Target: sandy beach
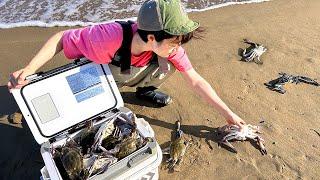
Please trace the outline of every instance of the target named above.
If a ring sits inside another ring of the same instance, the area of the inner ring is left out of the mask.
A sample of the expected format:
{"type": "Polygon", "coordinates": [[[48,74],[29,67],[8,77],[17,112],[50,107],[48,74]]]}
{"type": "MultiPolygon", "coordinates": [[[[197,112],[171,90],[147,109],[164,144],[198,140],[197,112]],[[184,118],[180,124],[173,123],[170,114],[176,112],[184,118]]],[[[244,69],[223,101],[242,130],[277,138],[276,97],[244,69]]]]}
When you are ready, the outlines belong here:
{"type": "MultiPolygon", "coordinates": [[[[192,144],[188,149],[180,168],[180,172],[169,172],[161,166],[160,171],[160,179],[320,179],[320,135],[315,132],[320,132],[320,91],[319,87],[305,84],[290,84],[286,87],[287,93],[281,94],[267,89],[264,84],[278,77],[278,73],[283,72],[296,75],[303,75],[320,80],[320,17],[320,0],[276,0],[267,2],[229,6],[203,12],[191,13],[189,17],[200,22],[206,29],[203,40],[194,40],[185,46],[189,57],[196,71],[208,81],[228,106],[248,123],[261,126],[268,154],[263,157],[258,149],[248,141],[232,143],[239,152],[236,154],[218,147],[216,129],[225,124],[224,118],[188,88],[181,75],[177,72],[160,88],[171,95],[174,101],[171,105],[161,108],[150,107],[134,97],[135,88],[120,88],[125,102],[125,106],[133,110],[138,116],[146,119],[154,129],[158,143],[164,148],[169,144],[175,121],[182,120],[182,129],[187,137],[192,140],[192,144]],[[262,65],[240,61],[239,49],[249,47],[241,41],[245,38],[263,44],[268,48],[267,52],[261,56],[262,65]]],[[[61,27],[53,28],[45,28],[29,27],[27,28],[0,29],[0,100],[0,179],[38,179],[40,175],[40,168],[44,166],[40,153],[40,147],[34,139],[26,123],[16,124],[8,120],[8,116],[18,109],[17,105],[6,87],[9,73],[24,67],[52,34],[66,28],[61,27]]],[[[66,64],[68,62],[61,53],[40,70],[44,71],[66,64]]]]}

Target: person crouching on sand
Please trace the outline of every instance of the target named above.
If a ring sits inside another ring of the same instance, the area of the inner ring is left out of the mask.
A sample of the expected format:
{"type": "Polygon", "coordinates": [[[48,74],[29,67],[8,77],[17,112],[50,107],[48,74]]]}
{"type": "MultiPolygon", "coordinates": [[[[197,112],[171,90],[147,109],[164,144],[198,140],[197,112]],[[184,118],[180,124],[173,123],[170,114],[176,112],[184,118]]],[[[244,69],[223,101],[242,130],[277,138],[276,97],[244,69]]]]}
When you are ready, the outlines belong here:
{"type": "Polygon", "coordinates": [[[199,23],[190,20],[182,8],[180,0],[148,0],[144,2],[139,11],[137,22],[115,22],[95,25],[82,28],[63,31],[57,33],[50,38],[26,67],[11,74],[8,84],[9,89],[16,88],[20,88],[29,82],[24,79],[29,75],[34,74],[37,70],[54,56],[63,50],[65,56],[69,59],[85,57],[95,63],[102,64],[108,64],[116,82],[119,87],[124,86],[136,87],[136,97],[160,106],[168,105],[172,101],[170,96],[156,89],[177,69],[180,72],[191,89],[204,99],[220,113],[224,116],[228,124],[234,124],[242,128],[245,123],[241,118],[230,110],[227,106],[219,97],[209,83],[196,72],[192,66],[185,51],[181,45],[192,39],[199,30],[199,23]]]}

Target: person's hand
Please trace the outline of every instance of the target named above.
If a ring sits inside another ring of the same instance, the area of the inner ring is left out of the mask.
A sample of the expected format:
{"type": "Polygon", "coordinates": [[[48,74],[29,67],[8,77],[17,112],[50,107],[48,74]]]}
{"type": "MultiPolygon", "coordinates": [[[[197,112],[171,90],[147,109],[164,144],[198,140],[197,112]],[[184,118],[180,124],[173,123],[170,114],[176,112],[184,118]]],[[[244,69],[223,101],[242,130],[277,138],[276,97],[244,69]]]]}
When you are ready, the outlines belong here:
{"type": "Polygon", "coordinates": [[[226,119],[227,123],[231,125],[235,125],[239,127],[241,129],[243,129],[243,126],[246,125],[245,121],[240,118],[239,116],[233,113],[231,117],[230,115],[230,118],[226,119]]]}
{"type": "Polygon", "coordinates": [[[25,79],[28,76],[35,73],[34,71],[28,68],[23,68],[25,69],[21,69],[11,74],[10,74],[9,78],[9,82],[7,83],[9,90],[14,89],[18,89],[22,87],[28,83],[29,81],[25,79]]]}

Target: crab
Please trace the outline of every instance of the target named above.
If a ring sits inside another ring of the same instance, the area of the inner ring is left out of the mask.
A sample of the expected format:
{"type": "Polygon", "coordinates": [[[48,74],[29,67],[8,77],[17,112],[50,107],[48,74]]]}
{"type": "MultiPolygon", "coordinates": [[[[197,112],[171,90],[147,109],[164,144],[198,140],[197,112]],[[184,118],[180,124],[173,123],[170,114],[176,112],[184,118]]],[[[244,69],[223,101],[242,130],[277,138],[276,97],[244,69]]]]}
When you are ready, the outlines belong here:
{"type": "Polygon", "coordinates": [[[108,155],[113,155],[119,159],[121,159],[125,157],[134,152],[143,146],[148,142],[152,142],[154,140],[150,137],[143,137],[139,135],[135,127],[133,130],[132,128],[131,133],[130,133],[122,138],[120,138],[115,135],[111,135],[104,139],[100,148],[105,153],[110,154],[108,155]]]}
{"type": "Polygon", "coordinates": [[[90,177],[94,175],[100,174],[106,171],[110,165],[116,162],[117,162],[117,158],[116,158],[113,156],[103,152],[101,153],[92,153],[90,157],[86,158],[84,158],[84,166],[88,173],[88,177],[90,177]]]}
{"type": "Polygon", "coordinates": [[[121,159],[125,157],[140,148],[143,143],[144,139],[140,137],[137,131],[137,128],[135,123],[136,117],[135,115],[129,117],[124,114],[120,114],[107,124],[113,123],[113,132],[105,134],[104,132],[107,127],[102,127],[105,126],[109,126],[106,124],[101,126],[96,136],[95,149],[98,150],[102,150],[103,152],[121,159]]]}
{"type": "Polygon", "coordinates": [[[266,85],[268,89],[284,94],[286,91],[283,86],[286,83],[294,83],[298,84],[299,83],[303,83],[310,84],[316,86],[320,86],[320,84],[315,80],[311,78],[303,76],[300,76],[290,75],[286,73],[281,72],[280,74],[279,72],[279,77],[276,79],[272,80],[264,84],[266,85]]]}
{"type": "Polygon", "coordinates": [[[93,126],[93,122],[91,121],[85,126],[87,126],[81,133],[81,134],[79,138],[79,145],[80,145],[82,149],[82,153],[84,154],[88,154],[89,152],[90,151],[95,139],[94,139],[96,132],[96,131],[93,126]]]}
{"type": "Polygon", "coordinates": [[[154,140],[150,137],[144,137],[140,136],[136,130],[137,129],[133,129],[131,133],[122,140],[115,148],[117,152],[116,155],[117,158],[121,159],[129,155],[137,150],[143,146],[148,142],[152,142],[154,140]]]}
{"type": "MultiPolygon", "coordinates": [[[[189,145],[189,141],[185,140],[185,139],[183,136],[183,132],[181,129],[180,125],[180,121],[177,121],[176,124],[177,125],[176,134],[175,140],[170,144],[169,151],[170,158],[167,161],[168,165],[167,168],[174,171],[180,171],[174,167],[179,164],[183,161],[183,157],[185,153],[187,148],[189,145]]],[[[164,150],[164,154],[166,154],[166,150],[164,150]]]]}
{"type": "Polygon", "coordinates": [[[54,153],[54,157],[59,159],[61,161],[62,165],[70,179],[86,179],[87,175],[87,173],[84,169],[83,161],[83,157],[81,153],[81,149],[80,148],[74,140],[70,139],[71,140],[67,140],[66,144],[62,147],[58,147],[56,148],[54,153]]]}
{"type": "Polygon", "coordinates": [[[120,129],[116,126],[116,127],[111,135],[108,136],[102,140],[100,148],[101,149],[104,151],[108,151],[115,148],[116,146],[120,141],[121,140],[119,134],[121,133],[120,129]]]}
{"type": "Polygon", "coordinates": [[[117,150],[118,148],[118,152],[116,153],[116,157],[120,159],[121,159],[132,153],[138,149],[140,143],[140,139],[137,131],[135,130],[137,129],[132,129],[132,132],[121,141],[116,147],[117,150]]]}
{"type": "Polygon", "coordinates": [[[223,144],[230,148],[236,153],[237,153],[237,150],[233,147],[229,141],[235,140],[242,141],[249,139],[253,140],[258,143],[259,148],[262,155],[266,155],[267,153],[267,151],[263,143],[264,141],[260,135],[261,133],[258,126],[255,126],[248,124],[246,125],[245,125],[241,131],[239,127],[235,125],[226,125],[218,129],[219,132],[224,134],[224,135],[221,141],[219,141],[219,145],[223,144]]]}
{"type": "Polygon", "coordinates": [[[125,116],[120,118],[121,121],[116,122],[116,123],[124,134],[124,136],[120,143],[116,145],[115,149],[117,150],[116,157],[120,159],[121,159],[136,151],[148,142],[152,142],[154,140],[150,137],[142,137],[137,130],[137,126],[136,121],[137,117],[133,114],[134,115],[130,117],[131,119],[132,120],[127,119],[130,118],[125,116]],[[130,122],[132,123],[127,123],[130,122]]]}
{"type": "Polygon", "coordinates": [[[245,49],[244,50],[242,54],[242,60],[249,62],[253,61],[257,63],[258,64],[264,64],[262,63],[264,62],[260,61],[260,57],[265,51],[266,53],[267,48],[266,48],[261,44],[262,45],[253,42],[249,40],[245,39],[244,38],[244,43],[249,44],[250,46],[249,48],[245,49]]]}
{"type": "MultiPolygon", "coordinates": [[[[102,146],[102,141],[106,138],[114,133],[115,129],[114,121],[116,120],[117,116],[114,116],[111,120],[106,122],[100,126],[100,127],[97,131],[94,138],[94,142],[92,146],[92,151],[96,151],[100,149],[104,151],[105,150],[102,146]]],[[[121,135],[121,132],[118,133],[121,135]]]]}

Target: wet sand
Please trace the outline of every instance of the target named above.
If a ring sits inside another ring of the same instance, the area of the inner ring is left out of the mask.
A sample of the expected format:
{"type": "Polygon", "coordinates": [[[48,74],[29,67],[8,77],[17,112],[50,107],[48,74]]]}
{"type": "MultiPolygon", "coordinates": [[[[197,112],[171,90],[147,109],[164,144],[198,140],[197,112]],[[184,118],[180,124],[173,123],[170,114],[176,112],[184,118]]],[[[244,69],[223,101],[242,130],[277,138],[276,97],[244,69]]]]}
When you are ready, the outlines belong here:
{"type": "MultiPolygon", "coordinates": [[[[269,2],[231,6],[198,13],[189,14],[193,19],[198,20],[206,29],[205,40],[196,40],[184,46],[194,67],[212,86],[229,107],[248,123],[256,125],[260,124],[266,144],[268,155],[262,156],[257,148],[249,142],[234,142],[233,144],[238,151],[236,154],[217,146],[216,128],[225,124],[224,118],[191,91],[179,73],[175,73],[161,88],[173,97],[174,101],[171,105],[161,108],[153,107],[138,100],[134,96],[134,89],[130,88],[121,89],[126,106],[133,110],[139,117],[144,117],[151,125],[156,133],[156,137],[161,147],[166,147],[170,141],[175,121],[182,120],[182,128],[188,138],[192,139],[192,144],[187,152],[179,172],[170,173],[161,166],[160,171],[160,179],[317,179],[320,175],[320,137],[316,132],[320,132],[320,107],[319,87],[303,84],[291,84],[285,87],[287,91],[284,95],[265,88],[264,83],[276,78],[281,71],[291,74],[308,76],[320,80],[320,39],[319,35],[320,29],[320,1],[316,0],[303,1],[299,0],[277,0],[269,2]],[[268,49],[261,57],[264,65],[259,65],[240,61],[239,49],[249,47],[241,41],[244,37],[253,41],[264,44],[268,49]]],[[[1,69],[0,74],[0,134],[2,146],[0,150],[0,169],[1,179],[38,179],[40,175],[39,170],[44,165],[39,151],[40,147],[35,141],[26,123],[16,124],[8,120],[8,116],[18,109],[13,97],[8,93],[6,86],[9,73],[25,66],[43,44],[53,33],[65,28],[16,28],[14,29],[0,30],[1,69]]],[[[68,63],[61,54],[40,70],[46,70],[68,63]]]]}

